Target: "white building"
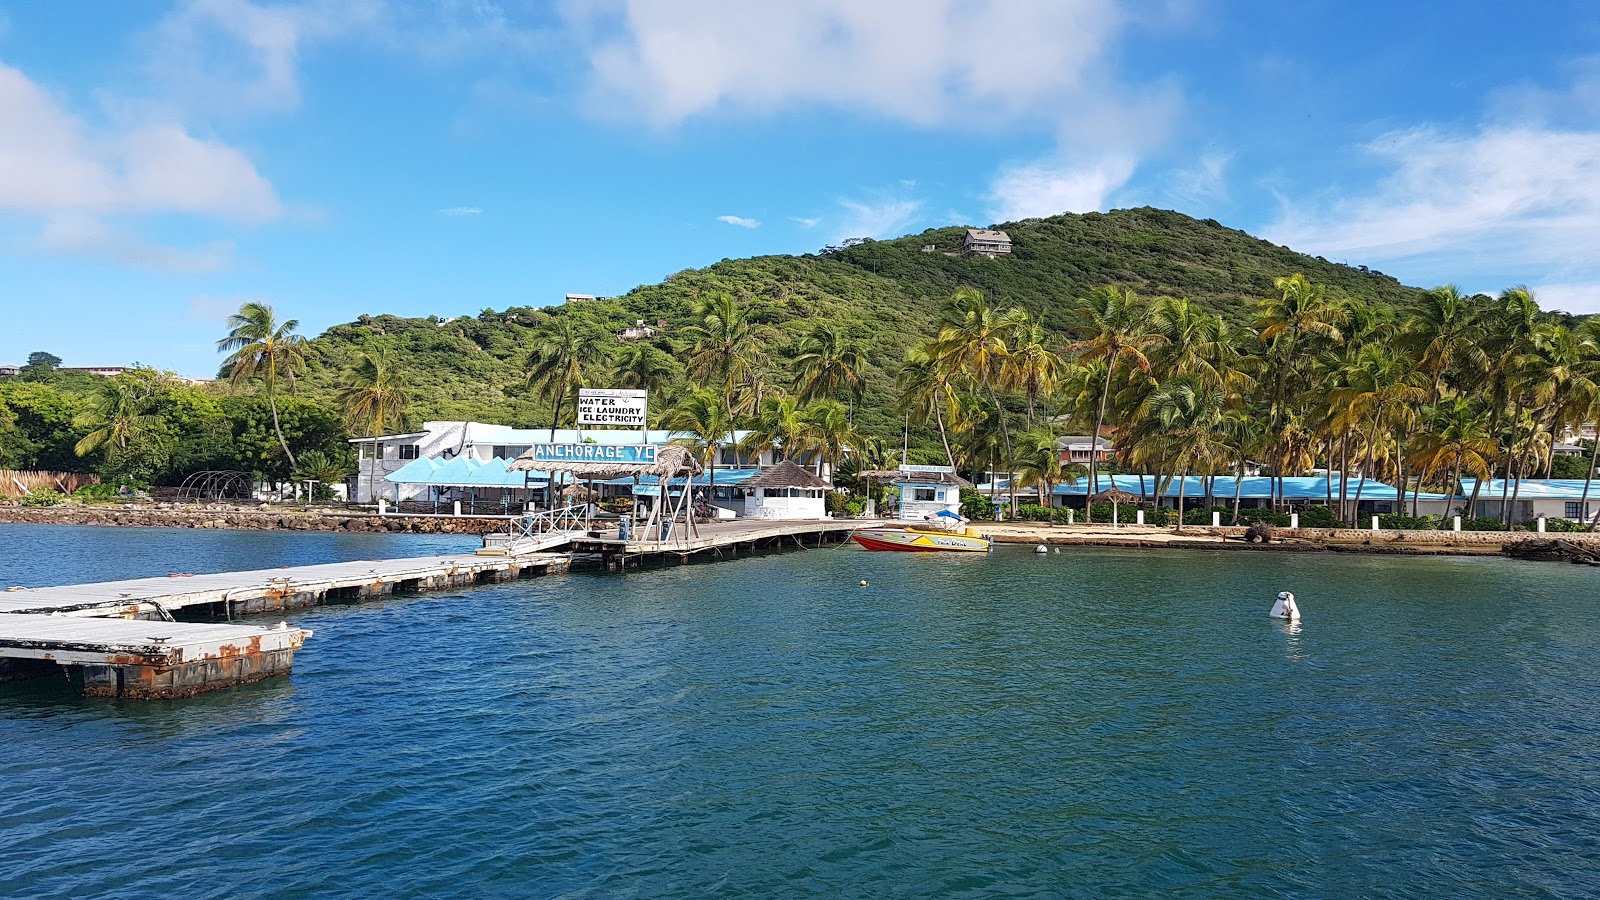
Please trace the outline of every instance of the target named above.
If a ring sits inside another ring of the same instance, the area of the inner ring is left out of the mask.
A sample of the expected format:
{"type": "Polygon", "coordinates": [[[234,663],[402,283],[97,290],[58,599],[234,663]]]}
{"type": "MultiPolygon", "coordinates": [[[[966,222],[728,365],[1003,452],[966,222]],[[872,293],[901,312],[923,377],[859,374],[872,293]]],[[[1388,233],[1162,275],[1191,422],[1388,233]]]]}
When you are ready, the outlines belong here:
{"type": "Polygon", "coordinates": [[[1058,438],[1056,444],[1062,464],[1077,464],[1088,466],[1092,458],[1100,463],[1110,460],[1115,456],[1115,448],[1112,442],[1104,437],[1096,439],[1088,435],[1071,435],[1058,438]]]}
{"type": "Polygon", "coordinates": [[[745,494],[744,517],[762,519],[827,519],[825,493],[832,487],[829,482],[788,460],[783,460],[737,485],[745,494]]]}
{"type": "MultiPolygon", "coordinates": [[[[497,458],[509,462],[537,443],[592,443],[614,445],[648,443],[661,446],[687,438],[683,433],[657,430],[518,428],[487,423],[456,421],[428,421],[421,431],[349,440],[357,448],[358,474],[352,478],[355,502],[369,504],[381,497],[392,502],[428,499],[431,490],[426,485],[396,485],[383,479],[420,458],[445,463],[463,456],[481,464],[497,458]]],[[[768,447],[755,451],[739,449],[751,432],[735,430],[719,448],[716,461],[719,478],[712,491],[714,504],[741,511],[747,499],[720,474],[733,470],[755,470],[774,466],[785,458],[781,451],[768,447]]],[[[809,468],[825,482],[831,483],[831,468],[812,454],[801,454],[794,461],[809,468]]]]}
{"type": "Polygon", "coordinates": [[[961,513],[960,489],[971,485],[948,466],[908,466],[900,466],[894,485],[900,492],[898,518],[902,520],[921,520],[927,516],[943,512],[961,513]]]}

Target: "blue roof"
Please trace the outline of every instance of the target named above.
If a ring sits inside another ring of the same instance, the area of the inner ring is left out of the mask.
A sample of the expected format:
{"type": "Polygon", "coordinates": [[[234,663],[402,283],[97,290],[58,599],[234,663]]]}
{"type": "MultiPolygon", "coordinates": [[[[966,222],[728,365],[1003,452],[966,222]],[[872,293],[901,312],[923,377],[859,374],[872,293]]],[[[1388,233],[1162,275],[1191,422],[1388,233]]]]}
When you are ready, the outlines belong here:
{"type": "MultiPolygon", "coordinates": [[[[1237,489],[1239,497],[1247,499],[1271,499],[1274,495],[1274,479],[1269,476],[1247,476],[1241,479],[1234,476],[1215,476],[1212,488],[1213,497],[1233,498],[1237,489]]],[[[1291,500],[1326,500],[1330,493],[1329,479],[1323,476],[1283,477],[1281,497],[1291,500]]],[[[1101,475],[1098,480],[1098,491],[1108,491],[1113,485],[1129,494],[1152,497],[1158,493],[1159,482],[1152,476],[1123,475],[1101,475]]],[[[1181,494],[1187,498],[1203,497],[1206,492],[1206,477],[1192,476],[1172,476],[1159,496],[1176,499],[1181,494]]],[[[1344,483],[1345,497],[1351,500],[1360,489],[1363,500],[1397,496],[1396,488],[1376,480],[1353,478],[1344,483]]],[[[1053,493],[1059,496],[1086,496],[1090,490],[1090,478],[1081,476],[1075,485],[1056,485],[1053,493]]],[[[1340,494],[1340,478],[1336,475],[1332,478],[1331,495],[1337,498],[1340,494]]],[[[1423,494],[1421,499],[1443,499],[1443,495],[1423,494]]]]}
{"type": "Polygon", "coordinates": [[[526,481],[522,472],[507,472],[507,460],[497,457],[483,463],[470,456],[459,456],[447,461],[431,457],[422,457],[408,463],[398,470],[385,476],[384,481],[400,484],[464,487],[517,487],[542,485],[549,479],[546,473],[530,472],[526,481]]]}
{"type": "MultiPolygon", "coordinates": [[[[1585,479],[1520,479],[1520,488],[1515,480],[1508,482],[1503,479],[1493,479],[1485,482],[1479,496],[1480,501],[1491,497],[1498,498],[1504,490],[1508,497],[1515,490],[1519,500],[1547,499],[1576,500],[1583,499],[1585,479]]],[[[1462,479],[1462,499],[1470,498],[1476,484],[1475,479],[1462,479]]],[[[1591,483],[1588,495],[1590,500],[1600,500],[1600,478],[1591,483]]]]}
{"type": "MultiPolygon", "coordinates": [[[[715,473],[714,482],[709,480],[709,472],[703,472],[692,477],[694,487],[703,487],[713,484],[717,486],[734,486],[757,475],[760,469],[718,469],[715,473]]],[[[642,494],[652,494],[658,491],[658,480],[656,476],[643,476],[634,492],[642,494]]],[[[685,478],[680,476],[667,480],[669,489],[682,487],[685,483],[685,478]]],[[[612,480],[604,483],[620,485],[633,485],[632,477],[612,480]]]]}

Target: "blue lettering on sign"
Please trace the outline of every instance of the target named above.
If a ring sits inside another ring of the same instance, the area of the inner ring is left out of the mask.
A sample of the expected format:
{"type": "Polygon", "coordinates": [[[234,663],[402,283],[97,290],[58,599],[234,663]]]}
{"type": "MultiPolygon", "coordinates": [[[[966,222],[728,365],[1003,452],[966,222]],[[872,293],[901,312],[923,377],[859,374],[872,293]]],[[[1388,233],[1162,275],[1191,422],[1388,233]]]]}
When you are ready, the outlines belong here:
{"type": "Polygon", "coordinates": [[[652,445],[559,444],[533,444],[529,451],[534,462],[592,462],[647,465],[656,463],[657,446],[652,445]]]}

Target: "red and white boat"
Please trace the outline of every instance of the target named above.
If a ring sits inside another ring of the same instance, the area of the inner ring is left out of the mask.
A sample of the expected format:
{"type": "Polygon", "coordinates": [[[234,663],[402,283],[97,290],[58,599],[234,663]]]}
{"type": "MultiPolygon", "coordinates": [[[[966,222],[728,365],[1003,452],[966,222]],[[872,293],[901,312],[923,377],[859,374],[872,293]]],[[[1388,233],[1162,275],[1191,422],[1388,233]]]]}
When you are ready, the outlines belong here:
{"type": "Polygon", "coordinates": [[[906,525],[885,525],[854,530],[849,536],[864,549],[878,551],[903,551],[986,552],[990,550],[992,541],[971,527],[948,529],[936,526],[906,525]]]}

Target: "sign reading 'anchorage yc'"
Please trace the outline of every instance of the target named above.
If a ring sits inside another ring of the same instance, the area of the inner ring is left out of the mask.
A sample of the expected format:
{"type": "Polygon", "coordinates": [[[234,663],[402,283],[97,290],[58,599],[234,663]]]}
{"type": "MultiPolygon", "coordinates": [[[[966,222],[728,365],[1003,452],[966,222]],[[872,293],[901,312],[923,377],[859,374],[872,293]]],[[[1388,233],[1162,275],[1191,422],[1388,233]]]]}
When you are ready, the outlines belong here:
{"type": "Polygon", "coordinates": [[[644,390],[580,388],[577,409],[577,424],[582,425],[605,425],[643,428],[646,424],[648,392],[644,390]]]}

